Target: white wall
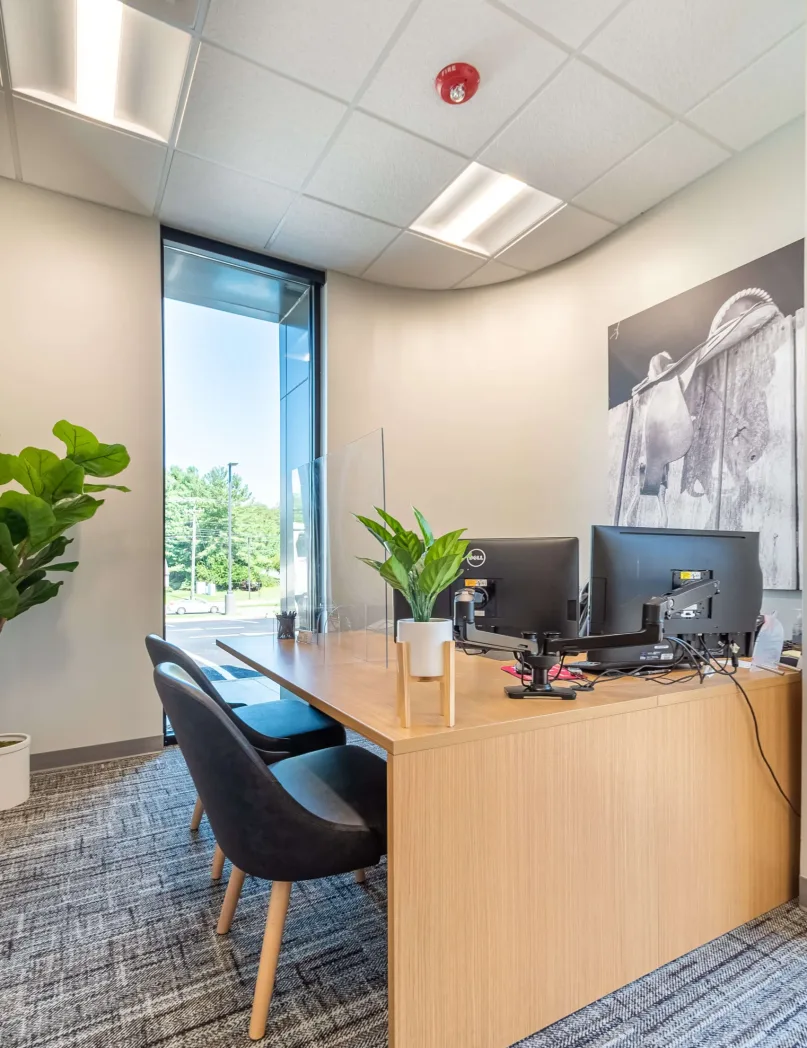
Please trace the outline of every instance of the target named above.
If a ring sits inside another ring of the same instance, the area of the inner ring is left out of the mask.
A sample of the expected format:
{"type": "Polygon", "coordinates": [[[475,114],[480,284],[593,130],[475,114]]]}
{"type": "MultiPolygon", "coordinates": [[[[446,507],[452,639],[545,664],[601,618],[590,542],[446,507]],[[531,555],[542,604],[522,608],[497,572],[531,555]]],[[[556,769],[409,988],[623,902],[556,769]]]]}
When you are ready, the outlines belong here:
{"type": "MultiPolygon", "coordinates": [[[[542,273],[490,288],[440,293],[397,290],[331,274],[327,286],[328,444],[330,451],[380,426],[385,430],[388,509],[404,515],[413,501],[440,531],[463,526],[476,535],[578,534],[585,557],[590,523],[606,521],[607,385],[607,327],[614,323],[805,236],[804,121],[798,120],[644,215],[586,253],[542,273]]],[[[801,600],[800,594],[766,594],[768,608],[777,608],[788,626],[801,600]]],[[[807,877],[807,839],[802,849],[802,872],[807,877]]],[[[802,806],[807,812],[807,775],[802,806]]]]}
{"type": "Polygon", "coordinates": [[[142,640],[148,632],[162,630],[162,437],[160,240],[158,223],[0,179],[0,388],[0,450],[16,452],[28,444],[63,449],[50,432],[60,417],[88,427],[104,441],[126,443],[133,463],[120,480],[132,488],[131,494],[111,492],[95,518],[76,527],[70,554],[81,562],[56,599],[8,623],[0,637],[0,729],[31,733],[36,753],[161,735],[161,717],[142,640]]]}
{"type": "Polygon", "coordinates": [[[327,287],[328,425],[329,451],[382,425],[385,433],[388,508],[405,513],[411,499],[429,516],[437,529],[465,526],[476,535],[587,534],[592,521],[606,520],[607,326],[804,236],[804,127],[798,120],[573,260],[532,276],[487,288],[449,292],[412,292],[330,274],[327,287]]]}

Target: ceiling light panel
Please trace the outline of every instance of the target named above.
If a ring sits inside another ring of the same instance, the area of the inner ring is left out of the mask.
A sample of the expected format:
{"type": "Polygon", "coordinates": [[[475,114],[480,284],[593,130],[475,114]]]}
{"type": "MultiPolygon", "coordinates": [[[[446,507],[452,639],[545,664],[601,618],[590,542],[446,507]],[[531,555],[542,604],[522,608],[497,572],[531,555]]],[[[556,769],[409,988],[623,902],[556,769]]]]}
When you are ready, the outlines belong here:
{"type": "Polygon", "coordinates": [[[148,137],[167,141],[172,127],[187,61],[190,35],[115,0],[4,0],[3,7],[13,92],[148,137]]]}
{"type": "Polygon", "coordinates": [[[415,231],[446,243],[488,256],[495,254],[561,206],[563,202],[507,175],[496,172],[477,163],[471,163],[410,227],[415,231]]]}

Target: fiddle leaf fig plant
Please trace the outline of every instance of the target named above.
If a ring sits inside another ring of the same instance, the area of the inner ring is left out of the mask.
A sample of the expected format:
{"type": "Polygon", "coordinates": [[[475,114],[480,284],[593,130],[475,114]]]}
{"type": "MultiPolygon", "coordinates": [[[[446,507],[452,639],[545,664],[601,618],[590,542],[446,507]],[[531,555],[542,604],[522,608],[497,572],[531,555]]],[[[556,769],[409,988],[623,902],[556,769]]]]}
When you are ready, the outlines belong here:
{"type": "Polygon", "coordinates": [[[356,515],[356,519],[381,543],[388,555],[383,562],[364,557],[357,558],[370,566],[391,586],[403,594],[410,606],[414,620],[418,622],[429,622],[437,596],[459,577],[468,544],[461,536],[466,529],[456,530],[436,538],[422,513],[413,507],[413,512],[420,533],[406,529],[396,518],[376,506],[375,511],[383,523],[368,517],[356,515]]]}
{"type": "Polygon", "coordinates": [[[63,582],[50,580],[49,573],[74,572],[79,562],[60,560],[72,540],[63,534],[80,522],[90,519],[104,502],[91,494],[110,489],[127,492],[129,488],[118,485],[88,483],[86,477],[105,478],[123,472],[131,459],[123,444],[102,444],[89,430],[62,420],[53,427],[53,434],[65,444],[66,454],[62,457],[48,449],[28,447],[17,454],[0,453],[0,488],[15,483],[22,489],[9,488],[0,494],[0,632],[8,621],[56,596],[63,582]]]}

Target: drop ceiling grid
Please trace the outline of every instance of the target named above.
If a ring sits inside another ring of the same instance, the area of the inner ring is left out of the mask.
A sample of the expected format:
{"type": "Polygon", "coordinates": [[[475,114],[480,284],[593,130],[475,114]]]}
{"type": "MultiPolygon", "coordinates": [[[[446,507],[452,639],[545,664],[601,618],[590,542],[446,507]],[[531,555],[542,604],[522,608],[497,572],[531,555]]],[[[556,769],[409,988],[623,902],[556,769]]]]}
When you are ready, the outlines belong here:
{"type": "MultiPolygon", "coordinates": [[[[308,69],[295,67],[294,57],[276,61],[277,68],[255,61],[255,49],[249,55],[231,48],[239,48],[238,40],[222,38],[221,20],[214,21],[219,7],[226,12],[234,0],[200,0],[195,26],[191,31],[192,43],[186,76],[166,153],[153,214],[162,216],[162,208],[189,98],[194,98],[194,74],[200,46],[226,53],[232,60],[233,75],[237,78],[239,68],[256,67],[335,102],[338,97],[345,110],[322,146],[312,153],[313,160],[298,185],[293,187],[279,220],[275,211],[264,247],[294,252],[293,222],[296,208],[306,217],[317,213],[317,207],[332,209],[320,212],[329,219],[332,227],[364,229],[377,246],[384,238],[378,230],[378,216],[333,196],[327,201],[317,192],[317,174],[338,149],[355,114],[395,129],[402,144],[419,141],[442,151],[434,157],[452,154],[462,158],[462,166],[488,152],[488,165],[496,168],[494,147],[519,120],[572,65],[582,66],[633,96],[640,103],[661,115],[665,122],[632,146],[625,155],[603,157],[603,164],[587,172],[585,184],[562,196],[566,200],[574,200],[574,208],[602,220],[615,212],[592,210],[603,193],[585,193],[592,186],[614,186],[618,196],[621,173],[637,169],[631,161],[672,127],[679,125],[703,141],[703,153],[718,156],[718,149],[729,155],[767,134],[793,116],[794,97],[780,84],[776,98],[786,116],[766,126],[764,109],[761,105],[752,141],[746,142],[730,129],[722,136],[726,122],[719,118],[738,99],[763,77],[765,55],[770,64],[777,61],[777,49],[791,37],[803,33],[803,15],[799,0],[752,0],[751,6],[761,19],[771,6],[774,11],[761,34],[748,28],[756,25],[747,5],[739,29],[733,22],[733,0],[714,0],[715,20],[735,34],[737,42],[736,56],[721,55],[717,73],[700,73],[699,85],[706,83],[709,89],[704,96],[692,92],[686,97],[667,90],[655,80],[652,59],[638,60],[629,45],[635,28],[645,42],[645,50],[663,46],[654,36],[656,15],[663,7],[669,36],[686,42],[686,21],[704,17],[699,0],[607,0],[568,0],[560,17],[554,0],[472,0],[507,21],[485,21],[491,27],[501,24],[503,33],[509,33],[514,47],[521,38],[527,50],[536,39],[560,57],[546,77],[538,77],[533,90],[501,121],[483,143],[476,139],[471,150],[465,140],[440,141],[439,125],[422,120],[414,107],[404,113],[377,101],[405,71],[406,63],[395,73],[395,55],[418,30],[418,17],[434,5],[454,6],[459,0],[396,0],[383,25],[371,27],[366,35],[373,39],[375,59],[334,85],[308,69]],[[344,96],[361,80],[351,98],[344,96]],[[361,217],[374,224],[362,226],[361,217]]],[[[16,178],[23,179],[11,91],[0,94],[0,106],[5,101],[16,178]]],[[[681,55],[661,54],[663,62],[679,78],[687,76],[687,62],[698,56],[697,40],[688,48],[680,45],[681,55]]],[[[368,272],[393,248],[406,230],[401,212],[394,237],[360,272],[368,272]]],[[[240,175],[256,179],[255,174],[244,170],[238,152],[238,140],[233,141],[233,155],[218,165],[240,175]]],[[[276,201],[282,197],[273,181],[258,174],[256,194],[276,201]]],[[[2,30],[2,4],[0,0],[0,77],[8,84],[8,61],[2,30]]],[[[315,46],[329,46],[339,55],[339,38],[329,39],[324,31],[316,40],[317,25],[311,26],[315,46]]],[[[250,7],[261,12],[269,0],[238,0],[239,8],[246,11],[248,29],[250,7]]],[[[428,170],[425,174],[433,179],[435,192],[424,203],[424,209],[448,183],[428,170]]],[[[367,9],[368,0],[351,0],[351,11],[367,9]]],[[[450,35],[446,29],[445,58],[461,59],[465,55],[449,55],[450,35]]],[[[362,30],[349,22],[343,27],[346,34],[354,36],[362,30]]],[[[316,10],[318,0],[306,0],[308,9],[316,10]]],[[[500,101],[497,118],[510,107],[500,101]]],[[[356,274],[358,253],[354,255],[350,270],[356,274]]],[[[715,37],[718,29],[707,23],[708,31],[715,37]]],[[[310,234],[303,219],[302,227],[310,244],[310,234]]],[[[234,230],[235,243],[243,235],[234,230]]],[[[470,276],[460,283],[474,282],[470,276]]],[[[487,259],[479,259],[482,269],[487,259]]],[[[537,189],[547,188],[535,182],[537,189]]]]}

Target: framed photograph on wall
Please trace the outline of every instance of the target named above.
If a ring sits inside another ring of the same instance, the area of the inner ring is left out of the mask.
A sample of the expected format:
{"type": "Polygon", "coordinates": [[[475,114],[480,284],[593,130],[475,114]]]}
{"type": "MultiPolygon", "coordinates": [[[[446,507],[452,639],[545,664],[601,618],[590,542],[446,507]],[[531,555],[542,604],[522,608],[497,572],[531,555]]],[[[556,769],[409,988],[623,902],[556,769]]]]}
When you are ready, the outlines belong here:
{"type": "Polygon", "coordinates": [[[764,585],[769,589],[801,589],[802,477],[804,354],[804,240],[776,251],[609,327],[609,518],[615,525],[760,531],[764,585]]]}

